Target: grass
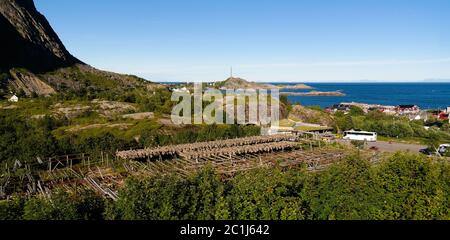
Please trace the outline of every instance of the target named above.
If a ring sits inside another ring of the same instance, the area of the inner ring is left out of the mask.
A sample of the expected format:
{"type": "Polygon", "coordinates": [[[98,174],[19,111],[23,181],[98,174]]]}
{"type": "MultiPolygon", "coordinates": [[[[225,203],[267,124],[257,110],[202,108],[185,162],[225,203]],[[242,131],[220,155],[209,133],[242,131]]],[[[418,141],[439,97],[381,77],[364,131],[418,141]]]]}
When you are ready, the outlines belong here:
{"type": "Polygon", "coordinates": [[[333,130],[332,128],[326,127],[321,127],[305,126],[300,126],[295,128],[296,131],[314,131],[329,130],[333,130]]]}
{"type": "Polygon", "coordinates": [[[58,139],[65,137],[65,136],[76,135],[82,138],[89,137],[101,136],[108,133],[120,138],[130,140],[134,139],[136,136],[140,136],[143,132],[148,131],[156,131],[160,129],[161,125],[155,120],[125,120],[120,121],[112,121],[92,122],[88,122],[84,124],[73,124],[59,128],[53,131],[53,135],[58,139]],[[90,126],[96,124],[106,124],[109,126],[96,126],[92,128],[82,129],[74,131],[69,131],[77,128],[81,128],[90,126]],[[117,126],[118,127],[111,127],[114,125],[122,125],[128,125],[125,129],[121,129],[117,126]]]}
{"type": "Polygon", "coordinates": [[[293,121],[289,119],[284,119],[279,121],[279,126],[282,127],[294,127],[296,123],[293,121]]]}
{"type": "MultiPolygon", "coordinates": [[[[46,115],[52,113],[49,109],[51,105],[51,101],[50,101],[46,99],[29,99],[23,98],[18,100],[20,101],[16,103],[10,103],[6,101],[3,102],[2,107],[15,106],[16,106],[16,108],[8,110],[9,111],[13,112],[13,113],[23,117],[30,117],[36,115],[46,115]]],[[[7,110],[2,110],[5,111],[7,110]]]]}

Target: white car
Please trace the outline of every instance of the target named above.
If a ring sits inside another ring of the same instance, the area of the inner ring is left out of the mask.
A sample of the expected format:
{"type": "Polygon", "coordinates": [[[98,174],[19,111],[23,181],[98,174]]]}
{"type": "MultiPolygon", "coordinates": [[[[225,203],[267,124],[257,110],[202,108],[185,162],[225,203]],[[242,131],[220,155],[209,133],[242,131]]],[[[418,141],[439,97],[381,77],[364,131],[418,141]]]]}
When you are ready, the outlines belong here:
{"type": "Polygon", "coordinates": [[[450,144],[443,144],[439,146],[438,150],[439,154],[443,155],[447,153],[450,148],[450,144]]]}

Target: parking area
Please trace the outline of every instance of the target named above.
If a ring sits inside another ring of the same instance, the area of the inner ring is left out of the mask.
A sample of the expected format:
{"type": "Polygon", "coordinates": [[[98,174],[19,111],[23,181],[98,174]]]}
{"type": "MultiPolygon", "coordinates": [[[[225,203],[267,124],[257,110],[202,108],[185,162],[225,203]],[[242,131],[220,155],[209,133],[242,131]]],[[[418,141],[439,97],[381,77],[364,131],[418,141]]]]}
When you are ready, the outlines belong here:
{"type": "MultiPolygon", "coordinates": [[[[419,153],[421,149],[425,149],[428,147],[424,145],[414,144],[402,143],[394,142],[390,142],[378,141],[376,142],[368,142],[366,147],[368,148],[366,149],[374,149],[384,152],[395,152],[402,151],[415,153],[419,153]]],[[[340,139],[342,140],[338,140],[338,142],[346,144],[350,144],[349,140],[344,140],[340,139]]]]}
{"type": "Polygon", "coordinates": [[[380,150],[381,151],[388,152],[407,151],[415,153],[419,153],[420,150],[428,147],[424,145],[412,144],[401,143],[391,142],[387,142],[379,141],[377,142],[372,142],[368,143],[368,148],[376,148],[380,150]]]}

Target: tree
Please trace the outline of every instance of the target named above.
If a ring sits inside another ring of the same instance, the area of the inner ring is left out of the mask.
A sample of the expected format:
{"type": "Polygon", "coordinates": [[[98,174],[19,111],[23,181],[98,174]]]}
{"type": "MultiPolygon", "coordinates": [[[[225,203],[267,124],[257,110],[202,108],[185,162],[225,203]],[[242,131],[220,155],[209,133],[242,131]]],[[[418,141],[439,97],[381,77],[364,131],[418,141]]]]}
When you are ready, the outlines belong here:
{"type": "Polygon", "coordinates": [[[349,115],[344,115],[340,117],[336,117],[336,125],[338,129],[338,130],[343,131],[352,130],[354,127],[353,120],[351,116],[349,115]]]}
{"type": "Polygon", "coordinates": [[[78,220],[77,215],[76,206],[74,202],[70,201],[67,193],[59,193],[52,196],[50,200],[43,197],[36,197],[31,199],[26,202],[24,209],[24,219],[27,220],[78,220]]]}
{"type": "Polygon", "coordinates": [[[34,197],[26,201],[24,208],[24,219],[27,220],[99,220],[103,219],[103,214],[105,206],[104,201],[101,197],[90,191],[83,191],[77,194],[71,194],[64,192],[56,192],[49,198],[45,198],[41,196],[34,197]]]}
{"type": "Polygon", "coordinates": [[[281,219],[288,220],[300,220],[306,218],[306,210],[302,205],[302,199],[298,197],[297,191],[301,191],[303,189],[296,189],[296,191],[290,191],[289,179],[278,169],[258,169],[247,173],[243,173],[234,178],[231,182],[231,190],[228,196],[228,201],[230,205],[232,219],[239,220],[277,220],[281,219]]]}
{"type": "Polygon", "coordinates": [[[119,193],[119,200],[111,206],[108,207],[107,216],[108,219],[141,220],[198,220],[227,219],[229,215],[227,211],[227,204],[224,200],[223,194],[224,190],[224,186],[214,173],[210,169],[206,169],[191,176],[187,180],[175,175],[161,176],[142,179],[138,179],[134,178],[127,180],[126,185],[119,193]]]}
{"type": "Polygon", "coordinates": [[[310,194],[309,201],[312,211],[312,219],[328,220],[345,219],[349,220],[364,219],[372,219],[377,210],[379,204],[378,197],[378,192],[373,175],[370,169],[370,164],[367,160],[363,159],[359,156],[353,156],[340,163],[336,164],[326,171],[313,175],[308,185],[307,190],[310,194]]]}
{"type": "Polygon", "coordinates": [[[350,106],[350,108],[349,115],[352,116],[361,116],[365,115],[365,113],[363,109],[359,107],[355,106],[350,106]]]}
{"type": "Polygon", "coordinates": [[[12,198],[13,199],[0,201],[0,220],[22,220],[23,216],[24,199],[16,196],[12,198]]]}
{"type": "Polygon", "coordinates": [[[377,170],[377,181],[381,189],[380,196],[384,201],[379,215],[380,219],[391,219],[412,220],[448,218],[449,205],[448,190],[448,164],[443,176],[447,177],[442,177],[443,173],[439,164],[434,164],[431,159],[423,156],[401,153],[397,153],[380,166],[377,170]]]}

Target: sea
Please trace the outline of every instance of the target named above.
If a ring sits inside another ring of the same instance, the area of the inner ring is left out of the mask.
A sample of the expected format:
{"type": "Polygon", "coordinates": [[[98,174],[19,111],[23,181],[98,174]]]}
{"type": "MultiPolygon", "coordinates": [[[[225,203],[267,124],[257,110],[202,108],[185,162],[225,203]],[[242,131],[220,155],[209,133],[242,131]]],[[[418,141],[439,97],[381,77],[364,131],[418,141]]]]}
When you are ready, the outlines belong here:
{"type": "MultiPolygon", "coordinates": [[[[289,96],[288,98],[291,102],[301,104],[305,106],[319,106],[324,108],[344,102],[353,102],[375,104],[390,105],[394,106],[401,105],[416,105],[423,109],[446,109],[450,104],[450,83],[305,83],[309,86],[313,87],[315,91],[341,91],[347,95],[341,97],[331,96],[289,96]]],[[[311,90],[286,90],[289,92],[308,92],[311,90]]]]}
{"type": "MultiPolygon", "coordinates": [[[[339,97],[335,96],[289,96],[288,98],[292,103],[301,104],[305,106],[318,106],[325,108],[344,102],[352,102],[387,105],[393,106],[402,105],[416,105],[423,109],[446,109],[450,104],[450,82],[416,82],[388,83],[382,82],[371,83],[367,82],[361,83],[310,83],[306,82],[305,84],[314,88],[313,90],[326,92],[331,91],[341,91],[347,95],[339,97]]],[[[308,92],[312,90],[283,90],[283,92],[308,92]]],[[[294,85],[299,83],[282,83],[278,82],[271,84],[278,85],[294,85]]]]}

